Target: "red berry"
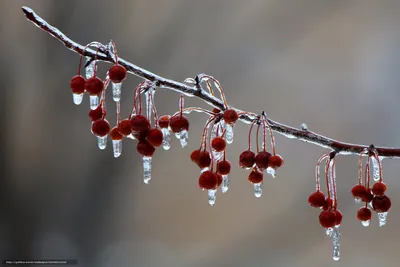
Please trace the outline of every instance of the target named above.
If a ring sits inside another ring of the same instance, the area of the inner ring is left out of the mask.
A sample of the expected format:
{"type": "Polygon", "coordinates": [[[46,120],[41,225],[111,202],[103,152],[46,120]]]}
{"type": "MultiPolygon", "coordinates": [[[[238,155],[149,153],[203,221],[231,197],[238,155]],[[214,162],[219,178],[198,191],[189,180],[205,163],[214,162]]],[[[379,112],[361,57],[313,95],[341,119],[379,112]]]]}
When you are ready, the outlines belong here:
{"type": "Polygon", "coordinates": [[[229,124],[231,124],[235,123],[238,119],[238,115],[236,111],[232,109],[228,109],[224,111],[223,117],[225,122],[229,124]]]}
{"type": "Polygon", "coordinates": [[[136,115],[132,117],[130,121],[131,123],[131,127],[133,132],[145,132],[149,130],[150,128],[150,124],[146,117],[142,115],[136,115]]]}
{"type": "Polygon", "coordinates": [[[158,121],[158,123],[161,129],[162,128],[168,128],[170,121],[170,116],[168,115],[164,115],[160,117],[158,121]]]}
{"type": "Polygon", "coordinates": [[[150,129],[147,134],[147,138],[146,136],[148,142],[155,147],[157,147],[161,145],[163,140],[163,135],[161,130],[157,128],[152,128],[154,129],[150,129]]]}
{"type": "Polygon", "coordinates": [[[110,132],[110,136],[112,140],[122,140],[123,138],[123,137],[119,132],[117,127],[113,127],[111,131],[110,132]]]}
{"type": "Polygon", "coordinates": [[[256,166],[262,170],[267,168],[269,163],[269,158],[270,160],[271,154],[269,152],[265,151],[261,151],[256,155],[255,160],[256,166]]]}
{"type": "Polygon", "coordinates": [[[341,224],[343,216],[342,213],[338,210],[334,210],[336,218],[336,223],[335,225],[337,226],[341,224]]]}
{"type": "Polygon", "coordinates": [[[211,171],[206,171],[202,173],[199,178],[199,184],[200,188],[204,189],[208,189],[208,190],[217,188],[218,182],[218,178],[216,174],[211,171]]]}
{"type": "Polygon", "coordinates": [[[362,199],[365,194],[366,194],[367,190],[365,186],[360,184],[358,184],[352,187],[351,192],[354,198],[357,198],[362,199]]]}
{"type": "Polygon", "coordinates": [[[325,200],[325,203],[322,208],[324,210],[328,210],[332,209],[332,205],[333,203],[332,199],[327,197],[325,200]]]}
{"type": "Polygon", "coordinates": [[[336,214],[334,211],[330,210],[325,210],[320,213],[319,218],[320,225],[325,228],[327,228],[334,227],[336,224],[336,214]]]}
{"type": "Polygon", "coordinates": [[[150,157],[154,154],[155,150],[155,149],[150,143],[145,140],[140,140],[137,145],[137,150],[139,154],[143,156],[150,157]]]}
{"type": "Polygon", "coordinates": [[[121,121],[120,121],[118,125],[118,130],[120,134],[124,136],[128,136],[132,131],[132,125],[130,120],[129,119],[125,119],[121,121]]]}
{"type": "Polygon", "coordinates": [[[367,203],[371,202],[374,196],[373,195],[371,192],[371,189],[366,189],[366,192],[364,194],[361,199],[362,201],[367,203]]]}
{"type": "Polygon", "coordinates": [[[223,178],[221,174],[216,173],[218,183],[217,181],[217,187],[218,187],[222,184],[223,178]]]}
{"type": "Polygon", "coordinates": [[[84,77],[80,75],[77,75],[73,77],[70,82],[70,88],[71,88],[73,93],[76,94],[83,94],[85,90],[85,85],[86,81],[84,77]]]}
{"type": "Polygon", "coordinates": [[[211,145],[212,147],[216,152],[220,152],[224,150],[226,146],[226,141],[221,137],[217,137],[213,138],[211,145]]]}
{"type": "Polygon", "coordinates": [[[372,188],[372,193],[375,195],[380,196],[384,195],[385,192],[387,188],[385,184],[382,182],[378,182],[374,184],[372,188]]]}
{"type": "Polygon", "coordinates": [[[202,169],[210,166],[211,162],[211,158],[209,152],[207,151],[201,151],[199,157],[198,166],[202,169]]]}
{"type": "Polygon", "coordinates": [[[173,133],[178,133],[184,130],[188,131],[189,129],[189,122],[187,118],[183,116],[179,115],[177,115],[170,118],[170,120],[169,125],[173,133]]]}
{"type": "Polygon", "coordinates": [[[126,69],[122,65],[116,64],[109,69],[109,77],[112,82],[117,83],[121,83],[126,77],[127,73],[126,69]]]}
{"type": "Polygon", "coordinates": [[[276,169],[282,166],[283,166],[284,163],[283,158],[279,155],[272,155],[269,159],[269,164],[268,162],[269,167],[274,168],[272,169],[276,169]]]}
{"type": "Polygon", "coordinates": [[[103,110],[100,104],[96,109],[92,110],[89,111],[89,116],[92,121],[95,121],[102,118],[103,114],[103,110]]]}
{"type": "Polygon", "coordinates": [[[110,132],[110,126],[107,120],[103,119],[98,119],[92,123],[92,130],[93,134],[97,135],[98,136],[102,137],[106,135],[110,132]]]}
{"type": "Polygon", "coordinates": [[[241,168],[250,168],[254,166],[255,162],[255,153],[250,150],[246,150],[240,154],[239,160],[239,164],[241,168]]]}
{"type": "Polygon", "coordinates": [[[222,175],[228,175],[230,172],[231,166],[230,162],[226,160],[222,160],[217,163],[217,172],[222,175]]]}
{"type": "Polygon", "coordinates": [[[192,161],[193,162],[197,164],[198,166],[200,158],[200,153],[201,153],[199,149],[196,149],[198,150],[194,150],[191,154],[190,157],[192,161]]]}
{"type": "Polygon", "coordinates": [[[363,221],[369,221],[371,219],[372,215],[371,210],[369,208],[365,207],[361,207],[357,212],[357,216],[358,220],[363,221]]]}
{"type": "Polygon", "coordinates": [[[213,108],[212,112],[214,113],[218,113],[221,111],[219,109],[215,108],[213,108]]]}
{"type": "Polygon", "coordinates": [[[390,198],[385,195],[381,196],[375,196],[372,201],[372,205],[374,210],[377,212],[386,212],[390,209],[391,205],[391,201],[390,198]]]}
{"type": "Polygon", "coordinates": [[[87,92],[91,95],[97,95],[101,92],[103,91],[104,86],[103,82],[100,78],[96,77],[92,77],[87,80],[86,79],[85,87],[87,92]]]}
{"type": "Polygon", "coordinates": [[[258,171],[259,170],[253,169],[249,175],[248,179],[251,183],[256,184],[261,183],[263,180],[263,173],[258,171]]]}
{"type": "Polygon", "coordinates": [[[312,207],[319,208],[323,207],[326,203],[325,195],[320,191],[316,191],[309,196],[308,201],[309,205],[312,207]]]}

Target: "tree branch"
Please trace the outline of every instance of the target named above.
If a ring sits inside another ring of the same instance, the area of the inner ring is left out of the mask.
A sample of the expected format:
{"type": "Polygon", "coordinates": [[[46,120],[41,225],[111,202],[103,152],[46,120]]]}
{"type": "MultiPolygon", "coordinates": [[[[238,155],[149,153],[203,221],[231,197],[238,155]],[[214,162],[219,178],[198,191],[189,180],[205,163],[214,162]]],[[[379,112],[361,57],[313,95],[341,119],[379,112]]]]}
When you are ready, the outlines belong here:
{"type": "MultiPolygon", "coordinates": [[[[338,154],[346,155],[351,154],[359,154],[369,147],[364,145],[352,144],[340,142],[305,129],[297,129],[269,119],[267,119],[273,131],[281,134],[290,139],[296,139],[311,143],[334,151],[338,154]]],[[[164,78],[133,64],[119,57],[117,62],[122,65],[131,73],[139,77],[155,82],[158,87],[176,91],[184,94],[190,97],[198,97],[208,104],[221,110],[225,109],[224,105],[222,101],[203,90],[198,86],[191,86],[172,80],[164,78]]],[[[102,49],[98,52],[88,48],[73,41],[58,29],[52,26],[39,16],[31,9],[27,7],[22,7],[22,10],[28,20],[61,42],[69,49],[74,52],[87,57],[95,58],[97,52],[97,59],[109,63],[114,63],[114,57],[108,50],[102,49]]],[[[393,148],[375,147],[380,156],[394,158],[400,157],[400,148],[393,148]]],[[[250,123],[257,119],[257,115],[249,112],[241,115],[239,119],[243,122],[250,123]]],[[[233,108],[239,112],[243,111],[233,108]]]]}

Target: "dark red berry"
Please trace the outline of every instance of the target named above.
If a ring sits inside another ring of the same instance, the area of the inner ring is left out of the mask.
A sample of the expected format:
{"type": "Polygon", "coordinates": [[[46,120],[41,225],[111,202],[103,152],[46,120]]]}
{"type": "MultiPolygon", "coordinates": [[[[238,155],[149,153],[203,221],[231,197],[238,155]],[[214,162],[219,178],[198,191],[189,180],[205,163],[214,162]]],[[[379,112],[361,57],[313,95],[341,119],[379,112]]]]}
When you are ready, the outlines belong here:
{"type": "Polygon", "coordinates": [[[142,115],[136,115],[132,117],[130,121],[131,123],[131,128],[133,132],[144,132],[149,130],[150,128],[150,124],[146,117],[142,115]]]}
{"type": "Polygon", "coordinates": [[[387,188],[385,184],[382,182],[378,182],[374,184],[372,188],[372,193],[377,196],[380,196],[384,195],[385,192],[387,188]]]}
{"type": "Polygon", "coordinates": [[[158,123],[161,129],[162,128],[167,128],[169,127],[170,119],[171,116],[167,115],[164,115],[160,117],[158,121],[158,123]]]}
{"type": "Polygon", "coordinates": [[[249,175],[248,179],[251,183],[256,184],[261,183],[263,180],[263,173],[258,171],[259,170],[253,169],[249,175]]]}
{"type": "Polygon", "coordinates": [[[262,151],[258,153],[255,158],[255,162],[256,166],[262,170],[266,169],[268,166],[271,155],[269,152],[265,151],[262,151]]]}
{"type": "Polygon", "coordinates": [[[155,147],[157,147],[161,145],[163,140],[163,135],[161,130],[157,128],[153,128],[148,131],[147,136],[146,138],[149,143],[155,147]]]}
{"type": "Polygon", "coordinates": [[[126,69],[122,65],[116,64],[109,69],[109,77],[112,82],[117,83],[121,83],[126,77],[127,73],[126,69]]]}
{"type": "Polygon", "coordinates": [[[190,155],[191,160],[198,165],[199,164],[200,156],[200,152],[201,154],[200,150],[196,149],[198,150],[194,150],[190,155]]]}
{"type": "Polygon", "coordinates": [[[221,174],[217,173],[216,174],[218,183],[217,181],[217,187],[218,187],[222,184],[223,178],[221,174]]]}
{"type": "Polygon", "coordinates": [[[173,133],[178,133],[184,130],[188,131],[189,129],[189,122],[187,118],[183,116],[179,115],[177,115],[170,118],[170,120],[169,125],[173,133]]]}
{"type": "Polygon", "coordinates": [[[224,111],[223,117],[225,122],[229,124],[231,124],[235,123],[238,119],[238,115],[236,111],[232,109],[228,109],[224,111]]]}
{"type": "Polygon", "coordinates": [[[336,222],[335,226],[337,226],[341,224],[343,216],[341,212],[338,210],[334,210],[336,218],[336,222]]]}
{"type": "Polygon", "coordinates": [[[372,201],[372,205],[374,210],[377,212],[386,212],[390,209],[391,205],[391,201],[390,198],[385,195],[381,196],[375,196],[372,201]]]}
{"type": "Polygon", "coordinates": [[[107,120],[103,119],[98,119],[92,123],[92,130],[93,134],[97,135],[98,136],[102,137],[106,135],[110,132],[110,126],[107,120]]]}
{"type": "Polygon", "coordinates": [[[103,110],[100,104],[96,109],[92,110],[89,111],[89,116],[92,121],[95,121],[102,118],[103,114],[103,110]]]}
{"type": "Polygon", "coordinates": [[[137,145],[137,150],[139,154],[143,156],[150,157],[154,154],[155,150],[155,148],[149,143],[145,140],[140,140],[137,145]]]}
{"type": "Polygon", "coordinates": [[[269,167],[274,168],[272,169],[276,169],[282,166],[283,166],[284,163],[283,158],[279,155],[272,155],[269,159],[269,164],[268,162],[269,167]]]}
{"type": "Polygon", "coordinates": [[[246,150],[240,154],[239,160],[239,164],[241,168],[250,168],[254,166],[255,162],[255,153],[250,150],[246,150]]]}
{"type": "Polygon", "coordinates": [[[214,113],[218,113],[221,111],[219,109],[215,108],[213,108],[212,112],[214,113]]]}
{"type": "Polygon", "coordinates": [[[372,215],[371,210],[369,208],[365,207],[361,207],[357,212],[357,216],[358,220],[363,221],[369,221],[371,219],[372,215]]]}
{"type": "Polygon", "coordinates": [[[324,210],[328,210],[332,209],[332,205],[333,203],[332,199],[327,197],[325,200],[325,203],[322,208],[324,210]]]}
{"type": "Polygon", "coordinates": [[[325,195],[320,191],[316,191],[309,196],[308,201],[309,205],[312,207],[319,208],[323,207],[326,203],[325,195]]]}
{"type": "Polygon", "coordinates": [[[226,141],[221,137],[217,137],[213,138],[211,145],[212,147],[216,152],[220,152],[224,150],[226,146],[226,141]]]}
{"type": "Polygon", "coordinates": [[[125,119],[121,121],[120,121],[118,125],[118,130],[120,134],[124,136],[128,136],[132,131],[132,125],[130,120],[129,119],[125,119]]]}
{"type": "Polygon", "coordinates": [[[209,152],[207,151],[202,151],[201,153],[200,151],[198,166],[202,169],[210,166],[211,162],[211,158],[209,152]]]}
{"type": "Polygon", "coordinates": [[[101,92],[103,91],[104,86],[103,82],[100,78],[96,77],[92,77],[87,80],[86,79],[85,87],[87,92],[91,95],[97,95],[101,92]]]}
{"type": "Polygon", "coordinates": [[[73,77],[70,82],[70,87],[73,93],[76,94],[83,94],[85,90],[85,85],[86,81],[84,77],[80,75],[77,75],[73,77]]]}
{"type": "Polygon", "coordinates": [[[357,198],[362,199],[365,195],[367,192],[367,190],[365,186],[360,184],[358,184],[352,187],[351,192],[354,198],[357,198]]]}
{"type": "Polygon", "coordinates": [[[224,160],[217,162],[217,172],[222,175],[227,175],[229,174],[231,169],[231,165],[229,161],[225,160],[224,160]]]}
{"type": "Polygon", "coordinates": [[[199,184],[200,188],[209,190],[214,189],[217,187],[218,183],[218,178],[216,174],[211,171],[206,171],[202,173],[199,178],[199,184]]]}
{"type": "Polygon", "coordinates": [[[113,127],[111,131],[110,132],[110,136],[112,140],[122,140],[123,138],[123,137],[119,132],[117,127],[113,127]]]}
{"type": "Polygon", "coordinates": [[[364,194],[361,199],[362,201],[367,203],[371,202],[374,196],[373,195],[371,192],[371,189],[366,189],[366,192],[364,194]]]}
{"type": "Polygon", "coordinates": [[[319,218],[320,225],[325,228],[327,228],[334,227],[336,224],[336,214],[334,211],[330,210],[325,210],[320,213],[319,218]]]}

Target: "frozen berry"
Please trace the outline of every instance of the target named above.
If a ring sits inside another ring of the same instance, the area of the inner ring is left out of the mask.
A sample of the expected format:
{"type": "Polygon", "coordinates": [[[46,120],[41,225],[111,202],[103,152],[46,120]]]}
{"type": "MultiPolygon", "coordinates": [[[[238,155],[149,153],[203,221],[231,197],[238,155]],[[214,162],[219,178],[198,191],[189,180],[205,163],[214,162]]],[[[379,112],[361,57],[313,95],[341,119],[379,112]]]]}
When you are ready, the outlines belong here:
{"type": "Polygon", "coordinates": [[[255,158],[255,162],[256,166],[262,170],[266,169],[268,166],[271,155],[269,152],[265,151],[262,151],[258,153],[255,158]]]}
{"type": "Polygon", "coordinates": [[[126,77],[127,73],[126,69],[122,65],[116,64],[109,69],[109,77],[112,82],[117,83],[121,83],[126,77]]]}
{"type": "Polygon", "coordinates": [[[369,221],[371,219],[372,215],[371,210],[369,208],[365,207],[361,207],[357,212],[357,216],[358,220],[363,221],[369,221]]]}
{"type": "Polygon", "coordinates": [[[218,183],[217,181],[217,187],[218,187],[222,184],[223,178],[221,174],[217,173],[216,174],[218,183]]]}
{"type": "Polygon", "coordinates": [[[154,154],[155,150],[155,149],[150,143],[145,140],[140,140],[137,145],[137,150],[139,154],[143,156],[150,157],[154,154]]]}
{"type": "Polygon", "coordinates": [[[365,186],[360,184],[358,184],[352,187],[351,192],[354,198],[362,199],[365,194],[366,194],[367,190],[365,186]]]}
{"type": "Polygon", "coordinates": [[[92,110],[89,111],[89,116],[92,121],[95,121],[102,118],[103,114],[103,110],[100,104],[96,109],[92,110]]]}
{"type": "Polygon", "coordinates": [[[228,109],[224,111],[223,117],[225,122],[229,124],[231,124],[235,123],[238,119],[238,115],[236,111],[232,109],[228,109]]]}
{"type": "Polygon", "coordinates": [[[100,78],[96,77],[92,77],[88,79],[85,84],[86,91],[91,95],[97,95],[101,92],[103,91],[104,86],[103,82],[100,78]]]}
{"type": "Polygon", "coordinates": [[[372,205],[374,210],[377,212],[386,212],[390,209],[391,205],[391,201],[390,198],[385,195],[381,196],[375,196],[372,201],[372,205]]]}
{"type": "Polygon", "coordinates": [[[130,121],[131,123],[131,127],[133,132],[144,132],[149,130],[150,128],[150,124],[146,117],[142,115],[136,115],[132,117],[130,121]]]}
{"type": "Polygon", "coordinates": [[[325,203],[322,208],[324,210],[328,210],[332,209],[332,205],[333,203],[332,199],[327,197],[325,200],[325,203]]]}
{"type": "Polygon", "coordinates": [[[230,162],[226,160],[222,160],[217,163],[217,172],[222,175],[228,175],[230,172],[231,166],[230,162]]]}
{"type": "Polygon", "coordinates": [[[239,164],[241,168],[250,168],[254,166],[255,162],[255,153],[250,150],[246,150],[240,154],[239,160],[239,164]]]}
{"type": "Polygon", "coordinates": [[[210,166],[211,162],[211,158],[209,152],[207,151],[201,151],[199,157],[198,166],[202,169],[210,166]]]}
{"type": "Polygon", "coordinates": [[[199,184],[200,188],[209,190],[214,189],[217,187],[218,183],[218,178],[216,174],[211,171],[206,171],[202,173],[199,178],[199,184]]]}
{"type": "Polygon", "coordinates": [[[258,171],[255,169],[253,169],[249,175],[248,179],[251,183],[256,184],[261,183],[263,180],[263,173],[258,171]]]}
{"type": "Polygon", "coordinates": [[[371,202],[374,196],[373,195],[371,192],[371,189],[366,189],[365,193],[364,194],[361,199],[362,201],[367,203],[371,202]]]}
{"type": "Polygon", "coordinates": [[[86,81],[84,77],[80,75],[77,75],[73,77],[70,82],[70,87],[72,91],[72,93],[77,94],[83,94],[85,90],[85,85],[86,81]]]}
{"type": "Polygon", "coordinates": [[[226,141],[221,137],[217,137],[213,138],[211,145],[212,147],[216,152],[220,152],[224,150],[226,146],[226,141]]]}
{"type": "Polygon", "coordinates": [[[325,197],[325,195],[320,191],[316,191],[311,194],[308,199],[308,202],[311,207],[320,208],[324,206],[326,202],[325,197]]]}
{"type": "Polygon", "coordinates": [[[374,184],[372,188],[372,193],[377,196],[380,196],[384,195],[385,192],[387,188],[385,184],[382,182],[378,182],[374,184]]]}
{"type": "Polygon", "coordinates": [[[117,127],[113,127],[111,131],[110,132],[110,136],[112,140],[121,140],[123,139],[123,135],[120,134],[117,127]]]}
{"type": "Polygon", "coordinates": [[[320,225],[325,228],[327,228],[334,227],[336,224],[336,214],[334,211],[330,210],[325,210],[320,213],[319,218],[320,225]]]}
{"type": "Polygon", "coordinates": [[[103,119],[98,119],[92,123],[92,132],[97,136],[103,137],[103,136],[107,135],[110,131],[110,126],[107,120],[103,119]]]}
{"type": "Polygon", "coordinates": [[[163,135],[161,130],[157,128],[152,128],[154,129],[150,129],[147,134],[147,138],[146,136],[148,142],[155,147],[157,147],[161,145],[163,140],[163,135]]]}
{"type": "Polygon", "coordinates": [[[193,162],[197,164],[199,164],[200,154],[201,153],[199,149],[195,150],[190,154],[190,157],[192,161],[193,162]]]}
{"type": "Polygon", "coordinates": [[[274,168],[272,169],[276,169],[282,166],[283,166],[284,162],[282,157],[279,155],[274,155],[269,158],[269,164],[268,162],[269,167],[274,168]]]}
{"type": "Polygon", "coordinates": [[[335,226],[337,226],[341,224],[343,216],[341,212],[338,210],[334,210],[336,218],[336,222],[335,226]]]}
{"type": "Polygon", "coordinates": [[[162,128],[168,128],[169,126],[170,120],[170,116],[168,115],[164,115],[160,117],[158,123],[161,129],[162,128]]]}
{"type": "Polygon", "coordinates": [[[169,125],[173,133],[178,133],[184,130],[188,131],[189,129],[189,122],[187,118],[183,116],[179,115],[177,115],[170,118],[170,120],[169,125]]]}
{"type": "Polygon", "coordinates": [[[130,120],[129,119],[125,119],[121,121],[120,121],[118,125],[118,130],[120,134],[124,136],[128,136],[132,131],[132,125],[130,120]]]}

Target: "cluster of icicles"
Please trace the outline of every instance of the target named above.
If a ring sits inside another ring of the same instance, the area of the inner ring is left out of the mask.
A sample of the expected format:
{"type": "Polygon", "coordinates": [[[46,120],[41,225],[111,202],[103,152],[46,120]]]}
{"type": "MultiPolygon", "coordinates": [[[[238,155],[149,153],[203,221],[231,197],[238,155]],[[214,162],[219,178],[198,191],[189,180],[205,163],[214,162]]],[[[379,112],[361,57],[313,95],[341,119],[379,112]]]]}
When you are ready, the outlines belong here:
{"type": "MultiPolygon", "coordinates": [[[[371,209],[377,213],[378,225],[381,227],[385,225],[387,220],[387,214],[391,206],[390,198],[385,195],[387,187],[383,182],[381,160],[375,148],[373,144],[360,155],[358,166],[358,183],[353,187],[351,191],[356,203],[365,203],[357,212],[357,219],[360,220],[361,224],[366,227],[370,225],[372,214],[371,209]],[[364,179],[362,179],[363,173],[363,156],[367,156],[364,174],[364,179]],[[372,168],[373,180],[375,181],[374,185],[370,188],[371,166],[372,168]]],[[[313,207],[322,209],[319,218],[320,225],[325,229],[326,235],[330,237],[333,243],[333,259],[336,261],[340,259],[340,233],[339,229],[342,221],[342,214],[338,209],[336,186],[335,161],[335,151],[322,156],[318,161],[316,165],[316,191],[309,196],[308,203],[313,207]],[[326,159],[325,170],[325,176],[327,197],[322,191],[320,184],[320,165],[326,159]]]]}

